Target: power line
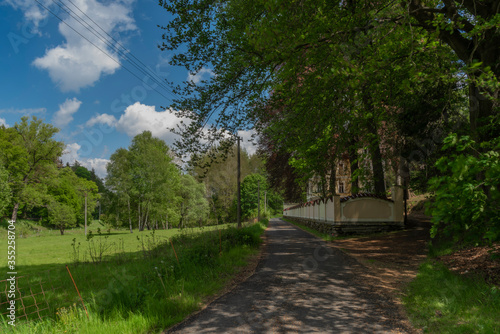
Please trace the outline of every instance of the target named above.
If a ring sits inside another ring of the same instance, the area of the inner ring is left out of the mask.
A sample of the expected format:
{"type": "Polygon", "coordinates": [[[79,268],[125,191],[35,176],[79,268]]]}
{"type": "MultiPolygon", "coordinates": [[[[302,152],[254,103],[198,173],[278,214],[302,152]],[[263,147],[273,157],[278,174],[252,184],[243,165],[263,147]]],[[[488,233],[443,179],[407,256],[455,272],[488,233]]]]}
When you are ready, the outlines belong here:
{"type": "MultiPolygon", "coordinates": [[[[133,66],[145,75],[149,77],[169,94],[175,97],[163,83],[159,80],[152,76],[140,66],[135,62],[128,57],[125,52],[121,50],[110,42],[106,37],[101,34],[87,22],[81,17],[63,3],[59,3],[54,0],[51,0],[73,18],[88,31],[109,47],[120,55],[126,60],[130,62],[133,66]]],[[[102,30],[107,34],[104,29],[100,28],[102,30]]],[[[79,9],[82,13],[84,12],[79,9]]]]}
{"type": "MultiPolygon", "coordinates": [[[[105,34],[118,45],[125,50],[126,53],[129,54],[153,75],[161,81],[162,79],[138,58],[129,50],[105,30],[95,21],[87,14],[78,7],[73,1],[69,0],[66,0],[70,3],[81,13],[86,17],[105,34]]],[[[172,93],[175,97],[179,98],[179,96],[173,92],[172,93]]],[[[69,9],[67,5],[65,6],[69,9]]],[[[62,4],[62,0],[60,0],[61,2],[62,4]]],[[[94,28],[91,29],[95,30],[94,28]]]]}
{"type": "MultiPolygon", "coordinates": [[[[101,48],[95,44],[70,25],[67,23],[60,17],[47,7],[40,2],[39,0],[35,0],[40,6],[49,12],[67,26],[84,39],[91,44],[108,57],[116,63],[121,66],[130,73],[138,79],[142,81],[142,79],[136,74],[129,69],[124,65],[119,62],[105,51],[101,48]]],[[[172,99],[166,96],[155,88],[144,82],[146,85],[168,100],[172,99]]]]}

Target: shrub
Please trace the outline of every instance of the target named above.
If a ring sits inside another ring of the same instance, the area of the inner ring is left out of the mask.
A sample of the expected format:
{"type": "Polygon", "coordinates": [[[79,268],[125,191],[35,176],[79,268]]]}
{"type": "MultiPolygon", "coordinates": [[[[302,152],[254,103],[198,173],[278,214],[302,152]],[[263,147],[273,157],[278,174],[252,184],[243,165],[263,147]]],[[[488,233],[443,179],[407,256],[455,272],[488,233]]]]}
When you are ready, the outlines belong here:
{"type": "Polygon", "coordinates": [[[432,215],[433,226],[431,230],[431,237],[440,234],[452,238],[457,243],[477,245],[486,242],[492,242],[500,239],[500,192],[499,188],[500,182],[500,138],[478,145],[483,152],[476,151],[477,144],[467,136],[459,138],[455,133],[444,139],[443,150],[452,148],[456,151],[449,156],[445,156],[439,159],[436,166],[444,175],[430,179],[430,190],[434,192],[434,199],[430,204],[428,212],[432,215]]]}

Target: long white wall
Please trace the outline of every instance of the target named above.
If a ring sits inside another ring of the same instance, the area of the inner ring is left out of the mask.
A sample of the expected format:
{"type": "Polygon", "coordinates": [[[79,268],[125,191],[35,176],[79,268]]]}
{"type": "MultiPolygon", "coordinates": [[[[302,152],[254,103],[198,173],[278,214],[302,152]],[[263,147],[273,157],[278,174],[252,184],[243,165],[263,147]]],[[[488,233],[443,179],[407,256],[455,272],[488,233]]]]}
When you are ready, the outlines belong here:
{"type": "Polygon", "coordinates": [[[399,187],[392,188],[392,200],[385,199],[369,194],[363,194],[347,197],[334,196],[325,200],[317,200],[300,204],[286,209],[283,212],[284,217],[292,217],[324,222],[335,223],[378,222],[391,222],[403,224],[403,189],[399,187]]]}

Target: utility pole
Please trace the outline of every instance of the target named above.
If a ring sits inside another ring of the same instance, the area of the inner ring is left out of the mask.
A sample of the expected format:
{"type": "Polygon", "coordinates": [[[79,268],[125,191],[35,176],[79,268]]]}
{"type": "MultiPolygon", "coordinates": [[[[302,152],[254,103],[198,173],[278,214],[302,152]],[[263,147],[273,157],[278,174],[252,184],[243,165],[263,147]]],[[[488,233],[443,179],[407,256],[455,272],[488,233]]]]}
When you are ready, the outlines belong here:
{"type": "Polygon", "coordinates": [[[260,221],[260,180],[258,180],[258,221],[260,221]]]}
{"type": "Polygon", "coordinates": [[[264,211],[266,214],[267,210],[267,189],[265,192],[265,201],[264,205],[265,203],[265,209],[264,211]]]}
{"type": "Polygon", "coordinates": [[[87,236],[87,193],[85,193],[85,211],[84,215],[85,231],[85,236],[87,236]]]}
{"type": "Polygon", "coordinates": [[[238,135],[237,140],[237,224],[238,228],[241,228],[241,201],[240,182],[241,173],[240,168],[240,138],[238,135]]]}

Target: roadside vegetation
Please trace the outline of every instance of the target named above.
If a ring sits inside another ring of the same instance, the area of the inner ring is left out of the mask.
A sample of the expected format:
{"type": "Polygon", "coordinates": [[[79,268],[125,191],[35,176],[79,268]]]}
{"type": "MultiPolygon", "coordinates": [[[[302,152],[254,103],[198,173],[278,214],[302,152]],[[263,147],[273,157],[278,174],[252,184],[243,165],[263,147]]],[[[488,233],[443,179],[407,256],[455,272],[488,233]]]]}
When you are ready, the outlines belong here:
{"type": "Polygon", "coordinates": [[[469,276],[465,277],[452,272],[444,265],[436,260],[429,259],[422,264],[415,280],[409,285],[406,296],[402,300],[414,326],[423,329],[425,333],[500,333],[500,287],[496,285],[485,282],[483,277],[473,273],[469,276]]]}
{"type": "MultiPolygon", "coordinates": [[[[159,332],[176,323],[200,308],[207,299],[220,292],[247,263],[249,257],[256,254],[261,241],[260,236],[267,224],[267,219],[240,229],[230,226],[181,230],[156,231],[142,232],[140,238],[125,231],[100,232],[82,242],[83,233],[63,236],[35,236],[18,240],[21,254],[18,271],[30,275],[30,284],[34,290],[39,280],[48,282],[47,273],[50,273],[50,283],[59,288],[55,293],[46,292],[46,299],[51,309],[43,312],[43,320],[28,322],[18,321],[14,333],[146,333],[159,332]],[[80,245],[80,255],[93,241],[98,250],[100,244],[118,246],[118,251],[108,251],[100,261],[95,261],[88,254],[86,263],[75,257],[69,267],[88,310],[89,320],[67,272],[62,263],[68,263],[68,257],[74,256],[75,242],[80,245]]],[[[12,332],[12,327],[6,323],[7,319],[3,317],[0,324],[2,333],[12,332]]],[[[47,282],[45,289],[50,287],[47,282]]]]}

